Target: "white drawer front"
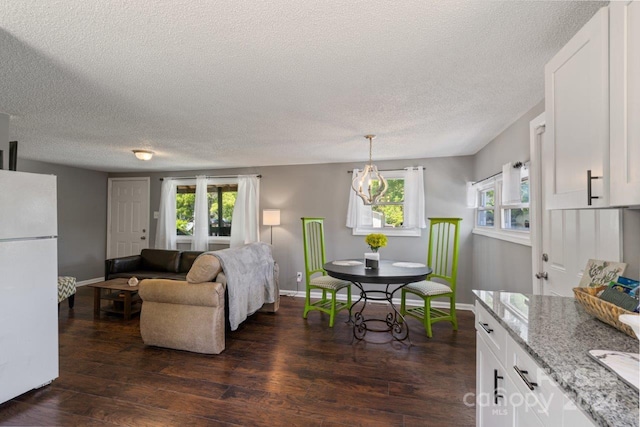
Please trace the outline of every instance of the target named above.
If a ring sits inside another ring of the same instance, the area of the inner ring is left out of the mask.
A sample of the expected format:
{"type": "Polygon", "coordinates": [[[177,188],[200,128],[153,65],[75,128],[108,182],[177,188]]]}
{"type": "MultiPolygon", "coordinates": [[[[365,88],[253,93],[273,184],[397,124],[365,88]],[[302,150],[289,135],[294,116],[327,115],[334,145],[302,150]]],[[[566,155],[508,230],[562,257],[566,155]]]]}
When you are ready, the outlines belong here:
{"type": "Polygon", "coordinates": [[[511,337],[507,337],[507,356],[505,367],[517,390],[522,396],[523,404],[537,415],[545,426],[563,426],[563,412],[565,400],[565,395],[558,385],[544,371],[511,337]]]}
{"type": "Polygon", "coordinates": [[[476,301],[475,306],[475,314],[476,318],[475,327],[479,334],[485,337],[487,343],[498,359],[501,364],[506,360],[506,344],[507,332],[489,312],[476,301]]]}

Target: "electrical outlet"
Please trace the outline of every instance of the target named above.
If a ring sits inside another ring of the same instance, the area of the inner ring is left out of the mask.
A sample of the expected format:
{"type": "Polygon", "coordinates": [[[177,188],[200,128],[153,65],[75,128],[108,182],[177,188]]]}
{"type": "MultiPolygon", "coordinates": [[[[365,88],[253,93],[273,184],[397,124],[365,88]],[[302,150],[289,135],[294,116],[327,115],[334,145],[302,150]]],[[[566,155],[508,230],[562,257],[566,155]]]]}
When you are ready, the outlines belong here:
{"type": "Polygon", "coordinates": [[[297,272],[296,281],[298,283],[300,283],[302,280],[302,272],[297,272]]]}

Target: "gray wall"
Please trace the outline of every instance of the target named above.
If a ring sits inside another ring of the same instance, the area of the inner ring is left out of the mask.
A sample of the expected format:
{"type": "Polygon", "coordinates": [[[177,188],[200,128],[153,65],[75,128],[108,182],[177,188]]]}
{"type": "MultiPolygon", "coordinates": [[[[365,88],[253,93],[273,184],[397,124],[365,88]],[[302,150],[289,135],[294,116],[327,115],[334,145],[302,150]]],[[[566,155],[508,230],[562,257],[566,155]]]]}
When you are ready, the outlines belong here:
{"type": "Polygon", "coordinates": [[[107,173],[22,159],[18,158],[17,167],[19,171],[44,174],[52,174],[57,176],[58,224],[58,274],[73,276],[79,281],[104,277],[104,262],[106,254],[107,190],[107,173]]]}
{"type": "MultiPolygon", "coordinates": [[[[472,255],[473,263],[472,271],[474,288],[489,290],[507,290],[515,292],[532,293],[532,282],[531,247],[479,235],[473,235],[472,255]]],[[[480,180],[501,171],[503,163],[518,161],[524,162],[530,160],[529,122],[544,111],[544,100],[542,100],[507,128],[474,156],[475,180],[480,180]]]]}
{"type": "MultiPolygon", "coordinates": [[[[473,234],[472,255],[473,264],[472,273],[474,288],[492,290],[502,289],[517,292],[532,293],[532,260],[531,247],[473,234]]],[[[509,161],[521,161],[530,160],[529,122],[544,111],[544,99],[517,120],[474,156],[474,179],[479,180],[500,171],[503,164],[509,161]]],[[[623,259],[628,265],[625,275],[638,279],[640,266],[640,210],[625,209],[623,213],[623,259]]]]}
{"type": "Polygon", "coordinates": [[[4,169],[8,169],[9,161],[9,123],[10,117],[8,114],[0,113],[0,148],[3,152],[3,164],[0,164],[0,168],[4,169]]]}
{"type": "MultiPolygon", "coordinates": [[[[151,176],[151,212],[158,210],[161,184],[159,178],[165,176],[194,176],[198,174],[216,175],[262,173],[260,192],[260,209],[271,208],[281,208],[281,225],[273,229],[274,257],[281,267],[281,288],[285,290],[304,290],[304,283],[297,287],[295,279],[297,271],[304,271],[301,217],[324,217],[328,260],[360,257],[367,249],[363,236],[353,236],[345,224],[351,177],[347,172],[355,167],[363,167],[361,163],[354,163],[285,166],[180,172],[124,174],[109,174],[110,177],[151,176]]],[[[458,302],[472,303],[471,234],[473,211],[465,207],[465,183],[472,178],[473,162],[470,156],[375,162],[380,169],[397,169],[409,166],[421,165],[425,167],[426,212],[428,217],[447,216],[463,218],[458,286],[458,302]]],[[[428,236],[426,229],[420,237],[390,237],[388,246],[380,250],[382,257],[418,262],[425,262],[428,236]]],[[[269,242],[269,227],[262,226],[261,239],[269,242]]],[[[151,245],[154,239],[157,220],[151,219],[151,245]]]]}

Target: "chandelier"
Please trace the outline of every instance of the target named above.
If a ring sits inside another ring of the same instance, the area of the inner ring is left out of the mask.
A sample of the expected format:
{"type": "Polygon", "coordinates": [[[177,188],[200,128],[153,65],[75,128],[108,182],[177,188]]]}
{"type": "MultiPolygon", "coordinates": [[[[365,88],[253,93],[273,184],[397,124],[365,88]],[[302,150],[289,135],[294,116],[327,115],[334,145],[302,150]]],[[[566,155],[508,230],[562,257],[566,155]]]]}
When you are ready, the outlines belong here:
{"type": "Polygon", "coordinates": [[[372,141],[375,137],[375,135],[364,135],[369,141],[369,162],[354,178],[352,182],[352,188],[363,201],[365,205],[371,205],[376,203],[385,193],[388,187],[386,179],[380,174],[376,166],[372,162],[372,141]],[[373,193],[373,181],[377,181],[378,183],[377,187],[373,193]]]}

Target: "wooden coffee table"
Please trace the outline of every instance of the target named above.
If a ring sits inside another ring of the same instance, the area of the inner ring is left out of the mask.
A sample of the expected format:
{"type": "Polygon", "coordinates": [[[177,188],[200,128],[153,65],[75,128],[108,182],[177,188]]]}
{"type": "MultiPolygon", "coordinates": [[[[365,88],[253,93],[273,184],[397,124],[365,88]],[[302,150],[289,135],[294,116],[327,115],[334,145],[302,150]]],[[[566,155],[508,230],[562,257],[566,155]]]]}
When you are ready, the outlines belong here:
{"type": "Polygon", "coordinates": [[[99,317],[101,311],[108,313],[123,315],[124,320],[129,320],[132,314],[140,313],[142,301],[138,293],[139,286],[130,286],[128,283],[129,278],[118,278],[87,285],[94,288],[94,317],[99,317]],[[103,300],[109,301],[108,305],[102,305],[103,300]]]}

